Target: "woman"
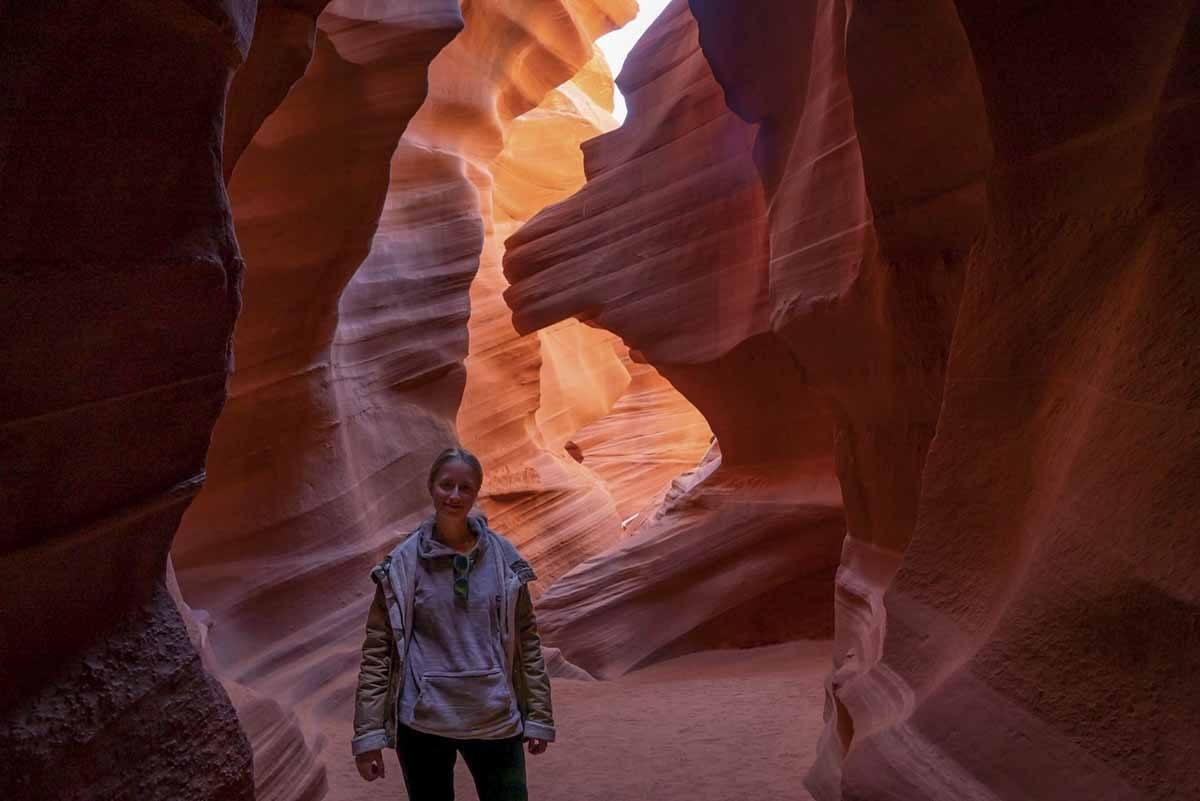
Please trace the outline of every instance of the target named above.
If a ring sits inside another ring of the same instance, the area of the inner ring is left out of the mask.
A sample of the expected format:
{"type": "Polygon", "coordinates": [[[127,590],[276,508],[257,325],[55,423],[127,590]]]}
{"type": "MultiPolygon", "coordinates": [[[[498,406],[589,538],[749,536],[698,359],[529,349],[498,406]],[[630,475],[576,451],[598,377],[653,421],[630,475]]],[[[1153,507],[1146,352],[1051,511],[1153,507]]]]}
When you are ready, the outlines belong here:
{"type": "Polygon", "coordinates": [[[371,572],[377,588],[367,621],[357,693],[352,748],[360,774],[369,782],[385,774],[381,750],[384,746],[396,748],[411,801],[449,801],[454,798],[453,767],[461,752],[476,784],[480,801],[527,801],[523,740],[531,754],[542,754],[555,736],[548,680],[527,583],[535,578],[533,570],[506,539],[487,527],[485,518],[470,513],[482,483],[483,471],[478,459],[462,448],[448,448],[435,459],[427,481],[435,513],[371,572]]]}

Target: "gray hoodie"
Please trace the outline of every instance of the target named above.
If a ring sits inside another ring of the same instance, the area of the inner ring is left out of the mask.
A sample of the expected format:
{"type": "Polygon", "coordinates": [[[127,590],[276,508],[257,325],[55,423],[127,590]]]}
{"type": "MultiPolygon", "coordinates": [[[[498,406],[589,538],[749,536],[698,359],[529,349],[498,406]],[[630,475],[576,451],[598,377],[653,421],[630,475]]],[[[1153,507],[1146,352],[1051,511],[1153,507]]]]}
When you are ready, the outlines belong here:
{"type": "Polygon", "coordinates": [[[453,598],[452,551],[430,539],[434,520],[430,518],[400,544],[371,572],[377,588],[367,619],[355,705],[353,751],[356,755],[386,746],[396,747],[396,725],[404,718],[407,725],[459,739],[498,738],[521,732],[528,738],[555,740],[550,684],[541,650],[534,611],[526,583],[536,578],[532,569],[507,539],[490,529],[482,515],[472,515],[467,521],[478,536],[476,562],[469,571],[467,606],[457,607],[443,597],[426,623],[435,624],[438,615],[465,626],[431,626],[424,636],[417,632],[421,612],[417,607],[418,585],[434,594],[449,569],[449,598],[453,598]],[[484,634],[492,622],[488,608],[495,608],[498,635],[492,644],[484,634]],[[515,699],[518,724],[509,724],[506,704],[515,699]],[[499,664],[490,659],[494,647],[499,664]],[[498,594],[498,607],[490,606],[498,594]]]}
{"type": "Polygon", "coordinates": [[[502,613],[502,563],[497,545],[479,526],[471,526],[479,536],[469,555],[465,599],[455,593],[453,559],[459,553],[435,538],[428,526],[419,529],[413,593],[413,611],[404,685],[400,696],[399,721],[407,726],[428,733],[457,738],[496,739],[520,735],[523,729],[501,639],[502,613]]]}

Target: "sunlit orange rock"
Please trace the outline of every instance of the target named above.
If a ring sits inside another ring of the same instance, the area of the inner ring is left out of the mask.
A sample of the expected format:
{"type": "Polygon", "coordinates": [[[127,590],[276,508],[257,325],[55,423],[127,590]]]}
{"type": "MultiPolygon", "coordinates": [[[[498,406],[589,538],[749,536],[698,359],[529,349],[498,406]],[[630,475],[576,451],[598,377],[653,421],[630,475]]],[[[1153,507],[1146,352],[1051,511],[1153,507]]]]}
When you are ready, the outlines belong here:
{"type": "Polygon", "coordinates": [[[584,182],[580,142],[616,125],[609,112],[570,81],[549,93],[538,107],[505,124],[503,148],[478,176],[486,234],[479,270],[472,287],[471,348],[466,362],[468,379],[457,421],[462,443],[481,457],[486,475],[479,502],[494,527],[509,536],[536,567],[540,580],[533,588],[535,596],[566,569],[616,543],[620,522],[611,496],[594,475],[565,452],[565,442],[578,428],[607,413],[630,381],[608,337],[570,320],[556,336],[520,335],[512,327],[511,312],[501,297],[508,285],[501,272],[504,240],[538,209],[573,192],[584,182]]]}
{"type": "MultiPolygon", "coordinates": [[[[713,443],[712,430],[701,413],[652,366],[632,361],[622,347],[622,361],[630,376],[630,383],[608,414],[576,431],[566,448],[600,479],[613,498],[621,523],[622,537],[630,536],[640,528],[662,501],[673,480],[695,468],[713,443]]],[[[558,324],[539,333],[544,339],[561,328],[558,324]]]]}
{"type": "Polygon", "coordinates": [[[569,318],[538,332],[521,335],[513,328],[511,311],[501,297],[508,284],[501,272],[503,242],[532,214],[579,189],[585,181],[580,143],[616,126],[610,115],[613,83],[599,54],[574,79],[549,93],[539,106],[506,125],[504,148],[480,174],[487,232],[479,271],[472,287],[471,350],[466,363],[468,379],[457,423],[463,443],[481,456],[486,470],[481,502],[493,525],[516,541],[537,568],[540,580],[533,588],[535,597],[568,569],[615,544],[628,527],[621,524],[663,491],[674,476],[694,465],[708,444],[709,431],[700,414],[659,378],[656,407],[641,406],[642,419],[636,418],[638,400],[625,394],[647,392],[654,370],[642,367],[642,384],[634,390],[626,347],[611,334],[569,318]],[[598,473],[602,460],[587,461],[577,441],[589,426],[599,426],[609,449],[625,448],[638,467],[598,473]],[[659,454],[645,438],[653,428],[659,454]],[[689,441],[685,432],[702,430],[689,441]]]}
{"type": "MultiPolygon", "coordinates": [[[[614,676],[650,661],[705,647],[748,645],[830,633],[832,621],[830,587],[845,529],[832,465],[833,421],[818,404],[796,364],[770,329],[768,209],[754,150],[756,129],[731,112],[699,46],[696,26],[686,2],[672,3],[630,54],[619,80],[631,112],[624,127],[584,144],[588,183],[576,195],[543,211],[508,240],[504,271],[513,284],[506,293],[518,330],[531,330],[574,317],[614,332],[701,412],[720,444],[720,452],[671,490],[657,510],[626,503],[621,516],[642,515],[634,535],[562,576],[541,598],[539,609],[545,636],[570,662],[596,676],[614,676]],[[779,615],[779,604],[804,608],[804,617],[779,615]]],[[[584,430],[574,442],[586,467],[593,444],[584,430]]]]}
{"type": "MultiPolygon", "coordinates": [[[[631,13],[629,3],[471,4],[461,17],[458,2],[370,3],[337,0],[318,18],[310,65],[246,143],[228,183],[235,223],[248,266],[244,313],[238,324],[230,402],[216,429],[208,468],[211,482],[187,518],[174,552],[184,599],[210,616],[213,657],[241,710],[261,764],[257,791],[265,797],[304,797],[321,789],[313,778],[324,770],[331,796],[347,799],[359,782],[348,759],[349,715],[363,619],[370,596],[369,568],[428,512],[426,472],[434,454],[458,439],[455,423],[466,377],[470,291],[493,219],[487,167],[504,150],[506,125],[582,68],[592,93],[604,91],[589,65],[593,37],[631,13]],[[297,764],[284,771],[278,761],[285,752],[297,764]],[[292,714],[303,736],[293,736],[292,714]]],[[[270,74],[241,94],[253,107],[237,118],[247,127],[286,81],[270,74]]]]}

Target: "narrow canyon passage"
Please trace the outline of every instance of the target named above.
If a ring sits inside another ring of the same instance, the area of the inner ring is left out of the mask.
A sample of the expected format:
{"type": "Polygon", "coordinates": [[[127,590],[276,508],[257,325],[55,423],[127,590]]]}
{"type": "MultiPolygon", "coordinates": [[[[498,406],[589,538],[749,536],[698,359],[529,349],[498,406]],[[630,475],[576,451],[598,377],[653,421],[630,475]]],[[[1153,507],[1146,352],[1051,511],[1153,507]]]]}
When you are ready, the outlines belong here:
{"type": "Polygon", "coordinates": [[[13,7],[0,33],[0,659],[0,798],[22,801],[355,801],[404,795],[393,756],[386,785],[363,783],[349,751],[371,570],[430,513],[427,467],[446,445],[463,444],[484,462],[477,509],[519,548],[539,577],[530,587],[551,669],[561,740],[529,764],[533,796],[542,801],[780,798],[826,801],[1194,801],[1199,797],[1200,519],[1200,0],[1047,3],[670,0],[614,74],[595,41],[635,18],[635,0],[87,0],[13,7]],[[617,85],[629,109],[622,126],[613,118],[617,85]]]}

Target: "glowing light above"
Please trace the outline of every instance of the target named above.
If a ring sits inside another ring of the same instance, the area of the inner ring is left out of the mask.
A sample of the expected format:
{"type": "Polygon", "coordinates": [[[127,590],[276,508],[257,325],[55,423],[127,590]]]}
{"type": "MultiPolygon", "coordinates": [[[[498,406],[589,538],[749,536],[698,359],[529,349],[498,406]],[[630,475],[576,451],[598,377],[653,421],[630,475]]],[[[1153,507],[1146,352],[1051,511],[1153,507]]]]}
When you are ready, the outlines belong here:
{"type": "MultiPolygon", "coordinates": [[[[618,75],[630,50],[649,26],[669,4],[670,0],[639,0],[639,11],[635,19],[623,28],[608,34],[597,40],[597,44],[603,52],[611,67],[614,76],[618,75]]],[[[627,112],[625,101],[618,88],[615,94],[615,102],[614,115],[619,122],[624,122],[627,112]]]]}

